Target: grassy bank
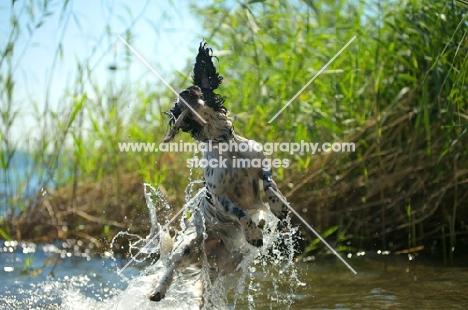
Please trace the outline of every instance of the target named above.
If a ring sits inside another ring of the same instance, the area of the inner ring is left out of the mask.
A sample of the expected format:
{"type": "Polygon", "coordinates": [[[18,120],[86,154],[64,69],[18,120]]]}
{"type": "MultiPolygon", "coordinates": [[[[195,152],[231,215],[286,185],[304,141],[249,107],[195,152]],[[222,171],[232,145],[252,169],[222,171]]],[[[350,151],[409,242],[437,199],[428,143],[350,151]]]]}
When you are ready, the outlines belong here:
{"type": "MultiPolygon", "coordinates": [[[[279,186],[294,208],[330,240],[340,251],[383,250],[410,252],[424,249],[448,260],[458,253],[468,242],[468,195],[467,74],[468,70],[467,7],[463,1],[434,1],[429,4],[410,1],[336,1],[299,1],[286,4],[281,1],[252,1],[248,4],[231,6],[221,1],[202,6],[193,5],[192,9],[206,29],[204,36],[219,57],[219,69],[225,78],[220,92],[227,97],[226,105],[236,117],[235,128],[239,134],[261,142],[355,142],[357,151],[349,153],[298,154],[276,153],[271,157],[291,159],[291,167],[274,171],[279,186]],[[272,122],[267,122],[355,35],[355,41],[272,122]]],[[[29,146],[28,153],[33,154],[36,170],[44,175],[44,180],[54,180],[57,188],[27,199],[9,192],[10,205],[21,208],[21,213],[7,212],[0,225],[3,237],[42,240],[61,238],[83,238],[105,243],[119,231],[127,230],[144,235],[148,233],[149,220],[143,196],[143,182],[151,183],[166,195],[176,211],[182,206],[189,177],[186,160],[194,154],[158,153],[123,153],[118,150],[118,141],[161,142],[167,130],[167,121],[162,114],[172,104],[174,97],[169,91],[123,80],[100,89],[88,66],[79,65],[75,89],[64,91],[63,111],[47,110],[37,116],[43,130],[39,141],[29,146]],[[138,103],[128,110],[128,102],[138,103]]],[[[15,142],[9,140],[9,124],[15,122],[14,74],[9,71],[9,61],[13,56],[7,46],[2,49],[2,108],[2,167],[7,186],[11,170],[8,162],[15,150],[15,142]]],[[[304,230],[309,239],[306,254],[322,251],[316,240],[304,230]]],[[[170,82],[181,89],[189,85],[189,76],[178,75],[170,82]]],[[[201,178],[200,171],[193,171],[192,179],[201,178]]],[[[192,50],[195,57],[197,46],[186,46],[192,50]]],[[[131,42],[132,34],[130,26],[127,39],[131,42]]],[[[190,141],[189,137],[180,135],[183,140],[190,141]]]]}

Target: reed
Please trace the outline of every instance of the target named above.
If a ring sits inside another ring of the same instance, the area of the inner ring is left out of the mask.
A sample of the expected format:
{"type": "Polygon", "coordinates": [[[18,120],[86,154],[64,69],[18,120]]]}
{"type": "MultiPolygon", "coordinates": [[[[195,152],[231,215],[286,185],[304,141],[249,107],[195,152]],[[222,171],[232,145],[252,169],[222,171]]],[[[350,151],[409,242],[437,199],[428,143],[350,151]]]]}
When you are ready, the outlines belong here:
{"type": "MultiPolygon", "coordinates": [[[[467,64],[468,51],[466,6],[461,1],[437,1],[422,3],[416,0],[378,1],[253,1],[232,5],[218,0],[203,5],[192,3],[192,11],[205,26],[206,32],[202,34],[219,55],[221,73],[225,77],[221,93],[228,97],[226,104],[236,117],[235,128],[242,135],[261,142],[289,142],[293,141],[324,142],[347,141],[356,143],[356,153],[273,154],[291,159],[292,167],[275,170],[280,187],[294,207],[315,227],[335,239],[342,250],[367,249],[399,251],[436,243],[446,256],[446,225],[455,256],[468,241],[466,228],[468,187],[467,64]],[[353,35],[358,37],[272,124],[267,123],[353,35]]],[[[7,191],[1,194],[12,202],[1,207],[23,205],[18,215],[12,209],[0,220],[0,234],[5,238],[34,238],[39,240],[69,238],[87,239],[102,245],[118,231],[127,229],[145,235],[149,225],[142,197],[143,181],[152,183],[168,196],[176,212],[184,202],[183,190],[188,183],[185,161],[192,154],[150,153],[120,153],[116,142],[131,141],[160,141],[168,129],[162,111],[168,110],[174,98],[168,91],[125,79],[131,56],[118,65],[122,71],[111,71],[105,86],[93,79],[90,58],[77,62],[78,74],[72,89],[64,90],[62,111],[53,111],[48,107],[36,114],[38,126],[43,129],[39,141],[28,146],[24,151],[35,156],[33,169],[43,175],[45,188],[52,179],[56,185],[29,199],[16,195],[20,186],[12,182],[11,159],[19,147],[9,137],[11,128],[17,120],[18,103],[14,99],[15,76],[12,72],[12,54],[16,45],[14,38],[11,44],[1,47],[2,124],[0,157],[7,191]],[[128,102],[135,102],[132,109],[128,109],[128,102]]],[[[189,77],[181,74],[172,78],[172,85],[186,87],[189,77]]],[[[64,22],[74,13],[65,4],[61,10],[64,22]]],[[[320,251],[311,235],[308,252],[320,251]]],[[[132,42],[132,21],[126,33],[126,40],[132,42]]],[[[19,29],[12,27],[11,37],[15,38],[19,29]]],[[[193,178],[199,178],[201,174],[195,171],[193,178]]]]}

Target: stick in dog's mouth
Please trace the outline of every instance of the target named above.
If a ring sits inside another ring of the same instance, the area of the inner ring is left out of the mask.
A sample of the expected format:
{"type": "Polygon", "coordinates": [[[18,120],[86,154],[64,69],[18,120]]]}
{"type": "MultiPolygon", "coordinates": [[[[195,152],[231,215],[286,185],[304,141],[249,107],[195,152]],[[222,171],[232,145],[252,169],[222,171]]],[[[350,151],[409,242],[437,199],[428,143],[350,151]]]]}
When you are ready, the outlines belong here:
{"type": "Polygon", "coordinates": [[[184,109],[174,123],[174,124],[170,129],[169,133],[165,137],[163,142],[166,143],[172,140],[178,132],[185,118],[189,113],[190,112],[189,109],[184,109]]]}

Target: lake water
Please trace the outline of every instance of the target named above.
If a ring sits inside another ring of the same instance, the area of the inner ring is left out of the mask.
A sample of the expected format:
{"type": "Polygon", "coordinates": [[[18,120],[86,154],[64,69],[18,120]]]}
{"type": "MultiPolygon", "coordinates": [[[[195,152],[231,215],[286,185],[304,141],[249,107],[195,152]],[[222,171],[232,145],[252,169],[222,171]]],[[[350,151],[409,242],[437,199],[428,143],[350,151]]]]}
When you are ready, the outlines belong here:
{"type": "MultiPolygon", "coordinates": [[[[416,256],[369,253],[361,253],[346,259],[357,272],[356,276],[334,257],[317,261],[290,263],[281,260],[282,254],[271,255],[269,259],[253,260],[240,278],[231,279],[211,290],[211,297],[219,301],[219,309],[468,309],[468,259],[460,259],[455,262],[456,267],[444,267],[434,258],[425,258],[416,256]]],[[[118,271],[127,264],[128,260],[105,252],[102,256],[93,255],[96,251],[92,244],[71,240],[66,242],[38,244],[0,240],[0,310],[21,309],[172,309],[197,309],[198,300],[193,296],[193,287],[200,274],[189,269],[177,277],[162,302],[150,302],[147,297],[157,277],[157,265],[149,262],[134,262],[119,275],[118,271]]],[[[144,186],[152,225],[156,230],[158,219],[152,197],[167,203],[152,186],[144,186]],[[151,198],[147,189],[154,191],[151,198]]],[[[198,193],[188,204],[197,205],[198,193]]],[[[270,250],[265,249],[264,256],[270,250]]]]}
{"type": "MultiPolygon", "coordinates": [[[[295,263],[299,284],[290,285],[287,281],[277,281],[285,276],[277,272],[278,268],[270,267],[251,269],[245,280],[245,291],[241,294],[227,290],[227,309],[286,309],[289,304],[289,309],[468,309],[468,262],[462,259],[456,263],[458,267],[446,267],[419,257],[410,260],[404,255],[373,255],[365,254],[347,260],[358,272],[356,276],[334,258],[321,261],[295,263]]],[[[185,288],[189,286],[190,278],[184,275],[177,280],[162,303],[149,302],[145,296],[153,282],[152,275],[143,275],[144,265],[134,264],[125,270],[125,280],[116,273],[128,260],[113,258],[109,253],[103,257],[90,255],[92,250],[83,244],[74,245],[70,243],[37,244],[0,241],[0,309],[176,309],[180,310],[196,308],[185,288]]]]}

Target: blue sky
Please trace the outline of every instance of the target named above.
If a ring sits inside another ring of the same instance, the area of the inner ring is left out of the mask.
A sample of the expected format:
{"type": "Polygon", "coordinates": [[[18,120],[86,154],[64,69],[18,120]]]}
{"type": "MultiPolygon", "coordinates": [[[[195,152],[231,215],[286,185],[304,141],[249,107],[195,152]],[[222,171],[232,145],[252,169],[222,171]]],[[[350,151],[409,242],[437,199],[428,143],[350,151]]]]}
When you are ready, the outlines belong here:
{"type": "MultiPolygon", "coordinates": [[[[127,49],[117,37],[135,20],[131,30],[133,37],[132,45],[161,75],[169,77],[177,71],[181,71],[186,67],[187,61],[194,57],[194,52],[202,38],[202,27],[189,12],[189,1],[178,1],[176,5],[170,1],[137,0],[132,2],[120,0],[112,1],[76,0],[71,2],[71,14],[67,24],[66,19],[60,20],[60,12],[64,1],[52,1],[51,16],[47,17],[42,25],[36,29],[24,53],[21,53],[28,39],[26,23],[29,19],[23,14],[19,21],[22,33],[15,50],[15,104],[20,107],[20,116],[10,138],[16,140],[28,135],[35,130],[33,103],[43,110],[47,83],[51,80],[50,97],[50,107],[54,110],[60,110],[60,97],[64,95],[66,90],[73,88],[77,60],[81,61],[92,55],[89,62],[94,69],[92,75],[94,80],[105,81],[110,77],[109,64],[122,64],[122,57],[127,49]],[[51,73],[58,43],[62,42],[62,56],[51,73]],[[111,34],[100,41],[100,36],[106,29],[106,20],[110,24],[111,34]],[[96,46],[96,53],[90,53],[96,46]],[[67,30],[62,35],[63,28],[67,30]]],[[[158,85],[159,81],[134,55],[128,79],[143,84],[147,82],[158,85]]],[[[1,1],[0,9],[0,46],[4,47],[7,42],[10,28],[11,1],[1,1]]],[[[25,1],[18,0],[14,6],[17,13],[25,1]]]]}

